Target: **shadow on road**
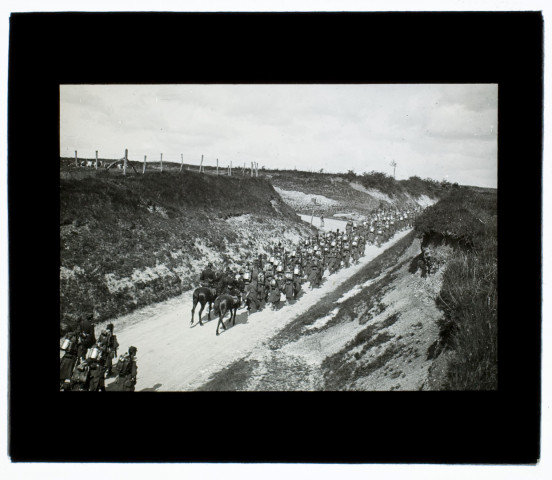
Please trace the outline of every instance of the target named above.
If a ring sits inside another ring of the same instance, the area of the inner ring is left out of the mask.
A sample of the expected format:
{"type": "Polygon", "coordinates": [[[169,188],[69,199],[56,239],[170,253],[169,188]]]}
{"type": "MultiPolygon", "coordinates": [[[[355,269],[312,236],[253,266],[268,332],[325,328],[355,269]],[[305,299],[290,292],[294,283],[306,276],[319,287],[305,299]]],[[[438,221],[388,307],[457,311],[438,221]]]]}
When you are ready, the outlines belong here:
{"type": "Polygon", "coordinates": [[[140,392],[155,391],[157,391],[162,385],[163,384],[158,383],[151,387],[145,388],[140,390],[140,392]]]}

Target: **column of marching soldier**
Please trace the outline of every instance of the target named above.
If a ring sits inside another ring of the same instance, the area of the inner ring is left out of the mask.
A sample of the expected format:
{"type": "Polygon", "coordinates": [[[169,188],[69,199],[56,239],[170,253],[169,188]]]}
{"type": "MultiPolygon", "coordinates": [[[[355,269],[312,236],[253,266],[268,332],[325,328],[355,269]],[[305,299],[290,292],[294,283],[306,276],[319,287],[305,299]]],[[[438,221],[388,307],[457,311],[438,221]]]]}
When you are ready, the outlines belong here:
{"type": "Polygon", "coordinates": [[[357,222],[348,221],[344,231],[319,232],[299,244],[286,248],[277,239],[269,254],[261,254],[253,261],[248,261],[245,266],[234,271],[229,267],[222,273],[216,274],[211,270],[212,264],[201,274],[200,285],[212,288],[217,287],[217,294],[227,293],[243,301],[242,305],[251,314],[267,305],[276,310],[285,302],[293,303],[301,292],[302,286],[308,282],[311,289],[320,287],[324,274],[327,270],[329,275],[358,262],[365,252],[366,245],[375,245],[379,247],[388,240],[397,232],[412,227],[416,217],[421,211],[420,207],[399,210],[375,210],[366,220],[357,222]]]}
{"type": "MultiPolygon", "coordinates": [[[[331,274],[358,262],[365,252],[366,244],[380,247],[398,232],[412,227],[416,218],[423,209],[419,206],[402,210],[376,210],[366,220],[357,222],[348,221],[344,231],[318,232],[292,248],[284,248],[281,241],[276,241],[269,254],[259,254],[257,258],[235,272],[229,267],[220,275],[216,275],[222,286],[218,293],[228,293],[239,298],[250,314],[268,305],[273,309],[277,309],[285,302],[294,303],[307,281],[311,289],[318,288],[321,284],[326,270],[331,274]]],[[[117,363],[113,366],[113,361],[117,356],[118,343],[111,323],[96,340],[91,315],[82,320],[77,329],[66,334],[60,347],[65,353],[60,362],[60,391],[106,391],[104,379],[116,374],[115,380],[107,390],[120,391],[134,391],[137,376],[136,347],[131,346],[126,353],[118,357],[117,363]]],[[[200,281],[201,285],[213,287],[212,276],[206,275],[204,270],[200,278],[209,278],[209,281],[200,281]]]]}

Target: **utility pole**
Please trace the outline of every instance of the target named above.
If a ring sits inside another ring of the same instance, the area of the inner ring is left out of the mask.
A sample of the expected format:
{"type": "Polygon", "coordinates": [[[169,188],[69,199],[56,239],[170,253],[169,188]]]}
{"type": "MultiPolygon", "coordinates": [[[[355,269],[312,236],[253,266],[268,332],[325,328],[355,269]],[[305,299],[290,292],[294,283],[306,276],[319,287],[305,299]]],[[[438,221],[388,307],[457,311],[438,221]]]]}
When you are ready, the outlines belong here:
{"type": "Polygon", "coordinates": [[[393,169],[393,176],[395,180],[395,169],[397,164],[396,163],[393,159],[392,162],[389,164],[393,167],[394,171],[393,169]]]}

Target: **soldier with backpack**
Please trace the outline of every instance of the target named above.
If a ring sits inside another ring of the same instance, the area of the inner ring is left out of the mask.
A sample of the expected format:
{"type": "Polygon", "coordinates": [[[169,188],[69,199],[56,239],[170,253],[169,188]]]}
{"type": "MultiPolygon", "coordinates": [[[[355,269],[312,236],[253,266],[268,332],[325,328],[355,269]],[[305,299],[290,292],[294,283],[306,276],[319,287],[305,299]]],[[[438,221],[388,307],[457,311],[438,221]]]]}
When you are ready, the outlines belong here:
{"type": "Polygon", "coordinates": [[[90,367],[87,360],[85,359],[74,369],[71,378],[69,390],[74,391],[87,391],[89,387],[90,373],[90,367]]]}
{"type": "Polygon", "coordinates": [[[87,363],[89,367],[89,376],[88,391],[106,391],[104,378],[105,374],[105,369],[107,357],[108,357],[107,348],[104,344],[98,342],[91,350],[87,363]]]}
{"type": "Polygon", "coordinates": [[[71,332],[66,335],[60,349],[66,352],[60,361],[60,390],[68,390],[70,386],[70,382],[77,359],[78,348],[77,339],[77,335],[75,332],[71,332]]]}
{"type": "Polygon", "coordinates": [[[98,344],[105,348],[105,378],[108,378],[112,373],[112,366],[113,358],[116,358],[119,344],[116,337],[113,333],[114,328],[113,324],[108,324],[105,330],[101,334],[98,340],[98,344]]]}
{"type": "Polygon", "coordinates": [[[120,356],[116,367],[117,369],[118,375],[110,390],[115,391],[134,391],[135,389],[137,374],[137,369],[136,358],[137,348],[133,346],[128,348],[128,352],[120,356]]]}
{"type": "Polygon", "coordinates": [[[93,320],[93,314],[89,314],[85,319],[81,320],[79,327],[79,336],[78,355],[83,362],[86,357],[87,351],[96,343],[93,320]]]}

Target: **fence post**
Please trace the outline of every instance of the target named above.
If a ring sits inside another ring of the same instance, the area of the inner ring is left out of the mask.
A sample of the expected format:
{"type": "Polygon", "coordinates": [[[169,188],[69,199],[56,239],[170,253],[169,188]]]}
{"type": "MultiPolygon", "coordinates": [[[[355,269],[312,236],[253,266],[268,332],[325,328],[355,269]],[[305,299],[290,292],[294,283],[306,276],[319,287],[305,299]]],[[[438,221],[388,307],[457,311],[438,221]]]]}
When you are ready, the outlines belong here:
{"type": "Polygon", "coordinates": [[[162,174],[163,170],[163,155],[161,152],[160,157],[160,171],[162,174]]]}
{"type": "Polygon", "coordinates": [[[218,161],[218,157],[216,160],[216,174],[218,177],[218,167],[219,169],[218,161]]]}
{"type": "Polygon", "coordinates": [[[97,171],[98,167],[98,151],[95,151],[95,155],[96,159],[95,164],[95,168],[97,171]]]}
{"type": "Polygon", "coordinates": [[[126,175],[127,166],[128,156],[128,151],[129,150],[125,149],[124,163],[123,170],[123,175],[126,175]]]}
{"type": "Polygon", "coordinates": [[[183,154],[181,154],[181,165],[180,172],[182,171],[183,167],[183,154]]]}
{"type": "Polygon", "coordinates": [[[75,152],[75,166],[79,167],[78,166],[77,153],[77,151],[75,151],[75,152]]]}
{"type": "Polygon", "coordinates": [[[201,159],[201,160],[199,168],[199,173],[202,173],[203,156],[203,153],[201,159]]]}
{"type": "Polygon", "coordinates": [[[144,155],[144,161],[143,170],[143,174],[145,174],[146,169],[147,155],[144,155]]]}

